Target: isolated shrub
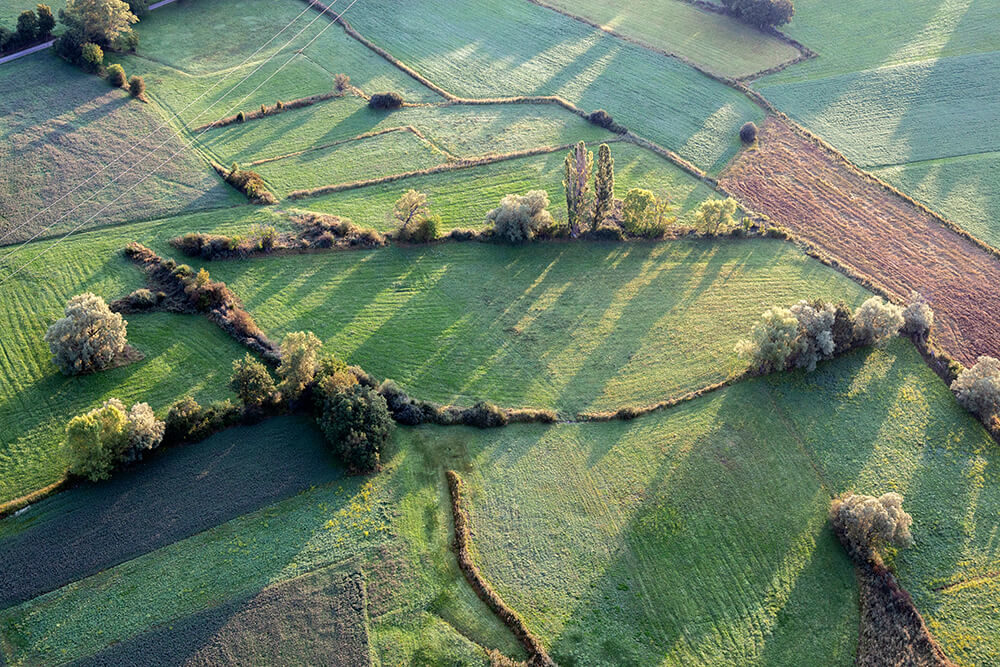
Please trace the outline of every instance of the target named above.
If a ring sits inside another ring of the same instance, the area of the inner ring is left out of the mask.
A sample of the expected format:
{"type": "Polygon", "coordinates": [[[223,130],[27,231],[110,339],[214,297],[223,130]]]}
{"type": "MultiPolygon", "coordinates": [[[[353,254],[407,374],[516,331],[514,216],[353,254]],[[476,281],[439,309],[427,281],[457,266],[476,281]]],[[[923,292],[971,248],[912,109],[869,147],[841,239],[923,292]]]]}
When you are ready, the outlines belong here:
{"type": "Polygon", "coordinates": [[[912,536],[910,530],[913,518],[901,508],[903,497],[897,493],[887,493],[877,498],[870,496],[847,493],[831,501],[830,520],[835,528],[847,542],[849,549],[854,557],[863,560],[869,560],[880,555],[884,547],[904,548],[912,544],[912,536]]]}
{"type": "Polygon", "coordinates": [[[128,446],[126,426],[128,421],[127,416],[120,406],[120,401],[117,405],[106,402],[102,407],[72,418],[67,425],[66,441],[69,463],[69,473],[94,481],[108,478],[128,446]]]}
{"type": "Polygon", "coordinates": [[[122,354],[127,344],[127,323],[120,314],[112,312],[102,298],[89,292],[71,298],[64,309],[65,317],[54,322],[47,330],[44,339],[50,346],[54,362],[64,374],[70,375],[98,371],[107,368],[122,354]]]}
{"type": "Polygon", "coordinates": [[[763,314],[761,319],[753,328],[750,339],[739,341],[734,349],[741,358],[749,359],[751,373],[763,374],[786,369],[791,361],[803,351],[804,343],[800,335],[800,326],[797,316],[789,309],[775,307],[767,309],[763,314]]]}
{"type": "Polygon", "coordinates": [[[714,235],[727,232],[736,226],[736,221],[734,217],[738,207],[737,203],[733,198],[722,199],[710,199],[703,202],[695,212],[695,223],[698,230],[706,235],[714,235]]]}
{"type": "Polygon", "coordinates": [[[291,400],[299,398],[304,390],[313,380],[318,369],[318,353],[323,343],[311,332],[298,331],[287,334],[281,344],[281,361],[276,372],[280,380],[279,388],[283,396],[291,400]]]}
{"type": "Polygon", "coordinates": [[[485,401],[481,401],[476,403],[473,407],[464,411],[463,416],[463,422],[468,425],[483,429],[506,426],[509,420],[505,412],[495,404],[485,401]]]}
{"type": "Polygon", "coordinates": [[[832,331],[835,320],[835,309],[832,305],[818,302],[811,305],[805,301],[801,301],[789,309],[799,322],[800,349],[794,360],[795,366],[810,371],[815,370],[818,361],[832,358],[835,350],[835,344],[832,331]]]}
{"type": "Polygon", "coordinates": [[[522,196],[511,194],[505,196],[500,202],[500,206],[488,212],[486,217],[487,223],[492,224],[497,237],[505,242],[515,244],[524,242],[533,238],[538,230],[549,226],[552,222],[552,216],[547,210],[549,203],[548,194],[542,190],[533,190],[522,196]]]}
{"type": "Polygon", "coordinates": [[[879,345],[883,344],[897,334],[904,325],[903,309],[895,304],[885,302],[881,297],[873,296],[864,302],[854,314],[854,340],[859,345],[879,345]]]}
{"type": "Polygon", "coordinates": [[[276,384],[266,366],[252,356],[248,352],[242,360],[234,360],[232,365],[233,371],[230,381],[230,388],[237,393],[244,406],[251,409],[258,409],[272,400],[276,391],[276,384]]]}
{"type": "Polygon", "coordinates": [[[350,85],[350,78],[347,74],[339,73],[335,76],[334,82],[336,91],[342,92],[346,90],[350,85]]]}
{"type": "Polygon", "coordinates": [[[663,236],[669,227],[676,219],[672,213],[673,209],[666,199],[657,198],[651,191],[639,188],[633,188],[628,190],[622,203],[622,224],[625,231],[630,235],[648,238],[658,238],[663,236]]]}
{"type": "Polygon", "coordinates": [[[43,4],[36,5],[37,23],[37,28],[36,37],[39,39],[45,39],[49,38],[56,24],[56,20],[50,6],[43,4]]]}
{"type": "Polygon", "coordinates": [[[980,356],[974,365],[961,371],[955,381],[950,385],[960,404],[969,411],[979,416],[984,424],[990,425],[994,417],[1000,414],[1000,360],[989,356],[980,356]]]}
{"type": "Polygon", "coordinates": [[[371,96],[369,100],[369,107],[378,110],[394,110],[399,108],[403,105],[404,101],[402,97],[398,92],[392,92],[378,93],[371,96]]]}
{"type": "Polygon", "coordinates": [[[758,130],[757,126],[752,122],[747,122],[740,128],[740,138],[743,143],[748,144],[752,144],[757,140],[758,130]]]}
{"type": "Polygon", "coordinates": [[[854,339],[854,318],[853,313],[850,307],[841,301],[835,307],[835,311],[834,322],[831,328],[831,332],[834,343],[834,354],[842,354],[853,347],[854,339]]]}
{"type": "Polygon", "coordinates": [[[599,109],[592,112],[588,115],[588,120],[592,123],[610,131],[621,134],[625,132],[626,128],[616,123],[611,115],[603,109],[599,109]]]}
{"type": "Polygon", "coordinates": [[[903,332],[909,335],[924,339],[928,336],[934,320],[934,314],[932,308],[920,293],[914,291],[911,294],[909,303],[904,309],[902,313],[904,321],[903,332]]]}
{"type": "Polygon", "coordinates": [[[133,75],[128,82],[129,91],[132,97],[139,98],[143,98],[146,88],[143,77],[137,75],[133,75]]]}
{"type": "Polygon", "coordinates": [[[83,36],[85,41],[104,43],[111,43],[120,34],[130,29],[139,19],[131,12],[129,5],[121,0],[67,0],[65,9],[60,12],[60,20],[71,30],[78,30],[83,36]]]}
{"type": "Polygon", "coordinates": [[[124,86],[127,81],[125,72],[123,68],[120,64],[115,63],[115,64],[110,65],[107,71],[108,80],[111,85],[116,88],[120,88],[124,86]]]}
{"type": "Polygon", "coordinates": [[[158,447],[164,438],[165,428],[165,422],[156,418],[152,408],[145,402],[134,404],[128,412],[126,429],[127,447],[122,456],[123,462],[130,463],[142,459],[146,453],[158,447]]]}
{"type": "Polygon", "coordinates": [[[85,69],[91,72],[98,72],[103,65],[104,55],[103,50],[96,44],[88,42],[81,45],[81,61],[85,69]]]}
{"type": "Polygon", "coordinates": [[[385,399],[372,389],[358,384],[343,392],[338,392],[325,396],[320,414],[317,421],[329,444],[348,469],[354,472],[367,473],[378,469],[381,451],[390,434],[391,422],[385,399]]]}

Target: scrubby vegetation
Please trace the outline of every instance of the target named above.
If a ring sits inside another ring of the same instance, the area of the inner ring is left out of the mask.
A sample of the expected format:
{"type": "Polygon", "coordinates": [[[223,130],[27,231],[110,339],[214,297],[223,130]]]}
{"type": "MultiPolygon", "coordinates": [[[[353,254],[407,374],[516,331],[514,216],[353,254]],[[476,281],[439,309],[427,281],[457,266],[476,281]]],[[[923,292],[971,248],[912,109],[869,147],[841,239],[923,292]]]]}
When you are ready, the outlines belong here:
{"type": "MultiPolygon", "coordinates": [[[[263,178],[255,170],[241,169],[238,164],[234,163],[228,170],[217,166],[217,170],[228,183],[247,196],[252,203],[266,205],[274,204],[278,201],[269,190],[263,178]]],[[[130,89],[133,87],[130,82],[130,89]]]]}
{"type": "MultiPolygon", "coordinates": [[[[403,97],[398,93],[393,91],[391,92],[379,93],[373,94],[369,100],[369,107],[376,110],[392,110],[399,109],[404,103],[403,97]]],[[[338,83],[338,86],[342,84],[338,83]]]]}
{"type": "Polygon", "coordinates": [[[885,557],[886,549],[898,550],[910,546],[913,540],[910,530],[913,518],[901,508],[903,499],[900,494],[892,492],[876,497],[847,493],[833,500],[830,509],[830,520],[855,558],[864,561],[885,557]]]}
{"type": "Polygon", "coordinates": [[[378,470],[381,452],[389,435],[392,426],[385,400],[368,386],[355,385],[344,390],[324,391],[321,396],[322,406],[317,420],[327,439],[339,457],[350,470],[361,473],[368,473],[378,470]]]}
{"type": "Polygon", "coordinates": [[[159,446],[164,437],[165,423],[156,419],[150,406],[145,403],[136,403],[128,411],[119,399],[109,399],[101,407],[71,419],[67,426],[66,442],[69,453],[69,473],[93,481],[107,479],[118,465],[140,460],[145,453],[159,446]]]}
{"type": "Polygon", "coordinates": [[[496,237],[512,245],[532,240],[540,230],[546,229],[553,224],[553,219],[548,210],[549,201],[547,193],[541,190],[535,190],[522,195],[511,194],[504,197],[498,207],[488,212],[486,218],[487,225],[492,225],[496,237]]]}
{"type": "Polygon", "coordinates": [[[984,355],[979,357],[973,366],[962,370],[950,387],[963,407],[979,417],[994,433],[1000,435],[1000,359],[984,355]]]}
{"type": "Polygon", "coordinates": [[[722,4],[739,19],[754,26],[761,28],[771,28],[780,26],[790,22],[794,14],[794,6],[792,0],[722,0],[722,4]]]}

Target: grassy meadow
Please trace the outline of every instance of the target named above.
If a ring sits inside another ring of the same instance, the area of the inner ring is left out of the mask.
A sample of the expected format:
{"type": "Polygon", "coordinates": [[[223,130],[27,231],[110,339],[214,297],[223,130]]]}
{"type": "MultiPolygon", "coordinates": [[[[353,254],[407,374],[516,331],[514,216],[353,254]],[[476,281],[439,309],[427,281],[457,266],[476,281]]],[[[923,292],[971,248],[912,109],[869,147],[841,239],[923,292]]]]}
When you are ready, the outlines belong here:
{"type": "MultiPolygon", "coordinates": [[[[556,219],[566,219],[564,189],[562,185],[565,151],[557,151],[547,154],[513,159],[444,173],[415,176],[387,183],[365,186],[331,194],[305,198],[287,203],[290,207],[334,214],[350,218],[361,225],[387,231],[397,225],[386,217],[401,194],[412,188],[427,194],[433,212],[441,214],[443,230],[457,227],[480,228],[485,224],[485,216],[506,194],[541,189],[549,194],[550,210],[556,219]]],[[[653,153],[629,143],[610,144],[615,162],[616,192],[620,198],[630,187],[642,187],[670,200],[681,224],[692,222],[692,213],[701,202],[719,196],[707,186],[653,153]]]]}
{"type": "Polygon", "coordinates": [[[416,397],[467,405],[484,398],[505,406],[553,408],[568,416],[585,409],[600,410],[653,403],[721,380],[742,367],[732,350],[767,306],[817,298],[860,303],[868,294],[864,289],[785,242],[760,240],[719,242],[688,240],[664,243],[543,243],[519,247],[472,243],[262,258],[243,262],[212,262],[211,275],[228,283],[268,335],[278,340],[290,331],[312,329],[332,352],[380,377],[392,377],[416,397]]]}
{"type": "Polygon", "coordinates": [[[640,0],[624,6],[615,6],[596,0],[541,0],[541,4],[548,5],[584,18],[655,48],[684,57],[707,70],[723,76],[742,77],[777,66],[799,56],[799,51],[776,37],[753,28],[729,16],[703,10],[683,0],[640,0]]]}
{"type": "Polygon", "coordinates": [[[675,151],[708,171],[717,171],[739,150],[738,129],[747,120],[761,121],[764,113],[743,95],[681,63],[534,4],[501,0],[409,3],[401,4],[385,0],[375,0],[353,7],[348,20],[363,35],[385,49],[436,84],[454,94],[466,97],[489,98],[523,95],[560,95],[588,112],[602,108],[634,132],[675,151]],[[444,21],[450,26],[447,32],[437,29],[444,21]]]}

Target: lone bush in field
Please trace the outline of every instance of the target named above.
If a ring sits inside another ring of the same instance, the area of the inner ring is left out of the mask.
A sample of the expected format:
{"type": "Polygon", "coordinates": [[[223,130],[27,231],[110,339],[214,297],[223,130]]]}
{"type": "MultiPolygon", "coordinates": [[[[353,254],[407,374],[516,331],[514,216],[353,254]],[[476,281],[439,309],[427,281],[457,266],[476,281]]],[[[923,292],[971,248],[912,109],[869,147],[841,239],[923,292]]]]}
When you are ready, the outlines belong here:
{"type": "Polygon", "coordinates": [[[757,140],[758,130],[757,126],[752,122],[747,122],[740,128],[740,138],[743,143],[748,144],[752,144],[757,140]]]}
{"type": "Polygon", "coordinates": [[[961,371],[955,381],[951,384],[951,388],[960,404],[969,411],[977,415],[988,426],[993,427],[993,422],[1000,413],[1000,360],[989,356],[980,356],[974,365],[961,371]]]}
{"type": "Polygon", "coordinates": [[[372,95],[369,101],[369,107],[378,110],[393,110],[398,109],[403,106],[404,101],[400,93],[394,92],[379,93],[372,95]]]}
{"type": "Polygon", "coordinates": [[[103,65],[104,53],[100,46],[96,44],[87,42],[83,44],[81,48],[81,58],[84,68],[91,72],[99,72],[103,65]]]}
{"type": "Polygon", "coordinates": [[[122,88],[127,83],[126,74],[123,68],[120,64],[115,63],[109,66],[107,72],[108,80],[109,84],[116,88],[122,88]]]}
{"type": "Polygon", "coordinates": [[[65,308],[65,317],[54,322],[47,330],[44,339],[50,346],[54,362],[64,374],[71,375],[103,370],[113,364],[125,350],[127,343],[127,323],[120,314],[112,312],[102,298],[89,292],[71,298],[65,308]]]}
{"type": "Polygon", "coordinates": [[[288,333],[281,344],[281,361],[276,373],[280,379],[279,389],[286,398],[293,400],[299,398],[307,386],[313,381],[318,368],[318,353],[323,343],[311,332],[300,332],[288,333]]]}
{"type": "Polygon", "coordinates": [[[903,309],[895,304],[885,302],[881,297],[873,296],[864,302],[854,314],[854,334],[855,342],[860,345],[881,345],[897,334],[904,325],[903,309]]]}
{"type": "Polygon", "coordinates": [[[907,335],[916,336],[921,339],[926,339],[933,325],[934,315],[932,308],[920,293],[912,291],[909,303],[904,309],[902,313],[904,321],[903,330],[907,335]]]}
{"type": "Polygon", "coordinates": [[[622,204],[622,225],[626,232],[632,235],[647,238],[658,238],[663,236],[671,224],[675,222],[676,218],[673,214],[673,208],[665,198],[658,198],[651,191],[639,188],[631,188],[626,194],[622,204]]]}
{"type": "Polygon", "coordinates": [[[234,360],[232,365],[233,371],[230,381],[230,388],[237,393],[245,407],[252,409],[259,409],[264,405],[272,401],[276,391],[276,384],[266,366],[247,353],[242,360],[234,360]]]}
{"type": "Polygon", "coordinates": [[[494,231],[498,238],[506,242],[514,244],[521,243],[532,239],[538,231],[551,225],[553,220],[547,209],[549,203],[548,194],[542,190],[533,190],[522,196],[511,194],[505,196],[500,202],[500,206],[488,212],[485,220],[494,226],[494,231]]]}
{"type": "Polygon", "coordinates": [[[710,199],[702,202],[695,214],[695,221],[697,229],[704,234],[714,235],[728,231],[736,226],[736,221],[734,217],[738,207],[737,202],[730,198],[724,200],[710,199]]]}
{"type": "Polygon", "coordinates": [[[371,388],[360,385],[356,385],[345,391],[339,391],[324,397],[320,415],[317,421],[327,440],[348,469],[354,472],[365,473],[376,471],[379,465],[380,454],[390,433],[392,423],[385,400],[371,388]]]}
{"type": "Polygon", "coordinates": [[[760,321],[753,328],[750,339],[739,341],[734,349],[740,357],[749,359],[751,373],[765,374],[786,369],[791,361],[803,351],[804,343],[800,335],[800,326],[798,318],[789,308],[769,308],[763,314],[760,321]]]}
{"type": "Polygon", "coordinates": [[[129,91],[132,97],[143,99],[146,88],[144,80],[141,76],[135,75],[129,79],[128,84],[129,91]]]}
{"type": "Polygon", "coordinates": [[[870,560],[883,555],[883,550],[887,547],[898,549],[906,547],[913,543],[910,528],[913,518],[901,508],[903,497],[897,493],[887,493],[877,498],[870,496],[847,493],[833,500],[830,509],[830,520],[834,527],[846,541],[849,549],[854,557],[863,560],[870,560]]]}

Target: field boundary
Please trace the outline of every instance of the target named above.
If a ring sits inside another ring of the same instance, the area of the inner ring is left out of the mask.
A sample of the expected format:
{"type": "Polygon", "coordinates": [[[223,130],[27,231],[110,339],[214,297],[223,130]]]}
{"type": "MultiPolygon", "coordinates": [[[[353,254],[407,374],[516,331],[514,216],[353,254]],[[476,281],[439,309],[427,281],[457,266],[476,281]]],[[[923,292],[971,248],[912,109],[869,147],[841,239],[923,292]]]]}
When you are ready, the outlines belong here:
{"type": "Polygon", "coordinates": [[[459,566],[469,583],[478,595],[513,633],[523,645],[529,656],[528,664],[548,667],[555,665],[536,636],[527,627],[522,617],[514,610],[507,605],[495,590],[483,577],[472,559],[469,548],[471,541],[468,513],[464,505],[463,489],[464,483],[458,473],[449,469],[446,473],[450,495],[455,535],[455,547],[459,566]]]}
{"type": "Polygon", "coordinates": [[[411,125],[403,125],[364,133],[353,137],[332,142],[277,156],[265,158],[248,163],[251,167],[278,161],[313,152],[324,150],[341,145],[363,140],[395,132],[410,132],[434,151],[442,153],[449,161],[457,161],[461,159],[440,147],[430,140],[418,129],[411,125]]]}
{"type": "Polygon", "coordinates": [[[41,488],[17,498],[5,502],[0,505],[0,519],[4,518],[48,497],[61,490],[68,484],[69,478],[64,475],[61,479],[45,487],[41,488]]]}

